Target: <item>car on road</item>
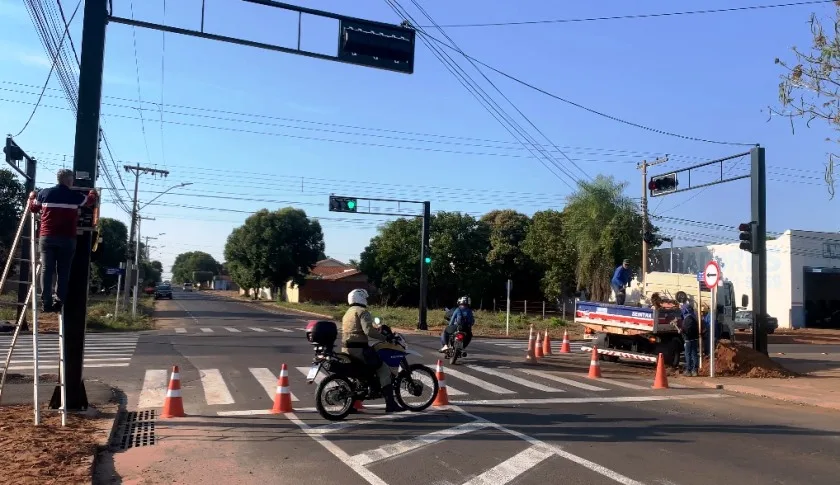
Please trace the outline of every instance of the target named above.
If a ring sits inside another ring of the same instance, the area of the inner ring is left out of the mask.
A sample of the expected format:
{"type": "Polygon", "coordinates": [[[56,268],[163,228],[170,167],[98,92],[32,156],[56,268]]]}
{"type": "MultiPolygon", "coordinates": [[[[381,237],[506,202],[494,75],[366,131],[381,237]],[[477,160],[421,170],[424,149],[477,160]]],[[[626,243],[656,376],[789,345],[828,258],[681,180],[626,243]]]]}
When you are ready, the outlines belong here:
{"type": "MultiPolygon", "coordinates": [[[[733,324],[736,330],[741,331],[752,330],[752,311],[748,310],[738,310],[733,320],[733,324]]],[[[768,315],[766,327],[767,334],[773,334],[778,327],[778,322],[777,318],[768,315]]]]}
{"type": "Polygon", "coordinates": [[[191,283],[184,283],[183,286],[183,291],[188,292],[194,291],[193,290],[193,284],[191,283]]]}
{"type": "Polygon", "coordinates": [[[172,293],[172,289],[170,285],[161,284],[156,286],[154,292],[154,299],[164,299],[162,298],[173,299],[172,293]]]}

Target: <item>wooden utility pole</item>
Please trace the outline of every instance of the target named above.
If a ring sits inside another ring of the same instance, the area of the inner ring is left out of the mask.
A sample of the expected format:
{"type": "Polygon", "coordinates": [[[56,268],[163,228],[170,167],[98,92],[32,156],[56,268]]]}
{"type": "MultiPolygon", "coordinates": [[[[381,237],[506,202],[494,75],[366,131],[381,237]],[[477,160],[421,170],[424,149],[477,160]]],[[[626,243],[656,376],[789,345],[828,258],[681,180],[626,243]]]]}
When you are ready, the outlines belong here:
{"type": "Polygon", "coordinates": [[[636,166],[642,171],[642,196],[641,200],[642,218],[642,267],[639,281],[643,283],[648,270],[648,253],[649,249],[646,236],[649,220],[648,207],[647,203],[648,193],[647,168],[653,166],[668,162],[667,154],[665,157],[657,159],[649,163],[645,159],[636,166]]]}

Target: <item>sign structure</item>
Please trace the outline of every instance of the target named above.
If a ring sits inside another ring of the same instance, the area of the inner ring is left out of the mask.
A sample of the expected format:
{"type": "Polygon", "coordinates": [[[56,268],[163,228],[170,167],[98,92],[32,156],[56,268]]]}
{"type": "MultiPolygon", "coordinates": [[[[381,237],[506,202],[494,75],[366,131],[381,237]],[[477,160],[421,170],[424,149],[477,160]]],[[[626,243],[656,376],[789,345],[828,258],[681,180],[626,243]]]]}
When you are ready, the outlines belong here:
{"type": "Polygon", "coordinates": [[[711,289],[716,288],[721,279],[721,271],[719,266],[716,261],[711,261],[707,263],[707,264],[703,273],[704,281],[707,287],[711,289]]]}
{"type": "Polygon", "coordinates": [[[109,275],[124,275],[126,271],[122,268],[107,268],[106,270],[106,274],[109,275]]]}

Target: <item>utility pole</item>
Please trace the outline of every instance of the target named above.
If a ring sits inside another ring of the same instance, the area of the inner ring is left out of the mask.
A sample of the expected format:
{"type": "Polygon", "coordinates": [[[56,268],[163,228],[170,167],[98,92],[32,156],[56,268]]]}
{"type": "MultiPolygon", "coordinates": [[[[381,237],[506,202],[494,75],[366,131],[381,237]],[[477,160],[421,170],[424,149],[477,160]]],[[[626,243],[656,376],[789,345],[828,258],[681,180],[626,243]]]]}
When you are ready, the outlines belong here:
{"type": "Polygon", "coordinates": [[[158,237],[154,237],[146,236],[145,239],[146,240],[145,245],[145,257],[148,262],[150,260],[149,241],[152,240],[158,240],[158,237]]]}
{"type": "Polygon", "coordinates": [[[653,166],[665,163],[669,160],[667,155],[663,158],[657,159],[649,163],[645,159],[636,167],[642,171],[642,196],[641,200],[642,218],[642,263],[640,282],[644,283],[645,277],[648,271],[648,235],[649,219],[647,197],[648,191],[647,168],[653,166]]]}
{"type": "Polygon", "coordinates": [[[750,151],[751,163],[751,211],[752,219],[755,223],[754,246],[752,250],[752,292],[753,300],[752,304],[753,326],[753,349],[766,355],[768,351],[767,346],[767,274],[766,231],[767,226],[766,211],[766,172],[765,151],[764,147],[755,147],[750,151]]]}
{"type": "Polygon", "coordinates": [[[153,168],[145,167],[136,164],[134,165],[124,165],[125,170],[134,174],[135,180],[131,225],[129,235],[129,240],[126,252],[126,268],[134,268],[130,271],[127,271],[124,280],[124,302],[123,307],[128,309],[128,297],[129,293],[128,289],[136,285],[137,276],[136,273],[140,269],[132,259],[137,260],[136,254],[132,258],[132,251],[136,250],[135,246],[140,246],[134,242],[137,229],[138,219],[138,195],[140,175],[145,174],[168,176],[169,172],[166,170],[161,170],[153,168]]]}

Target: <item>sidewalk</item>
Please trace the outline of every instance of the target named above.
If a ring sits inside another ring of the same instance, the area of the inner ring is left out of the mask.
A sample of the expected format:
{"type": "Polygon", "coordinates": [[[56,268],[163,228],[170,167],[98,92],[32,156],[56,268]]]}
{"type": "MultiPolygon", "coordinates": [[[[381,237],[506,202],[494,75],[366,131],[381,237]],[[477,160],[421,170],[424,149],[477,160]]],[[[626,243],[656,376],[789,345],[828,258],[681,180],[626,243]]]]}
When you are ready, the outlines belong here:
{"type": "Polygon", "coordinates": [[[840,411],[840,377],[809,376],[787,379],[762,379],[733,377],[709,378],[670,378],[681,384],[697,384],[712,388],[721,386],[724,390],[801,404],[831,409],[840,411]]]}

